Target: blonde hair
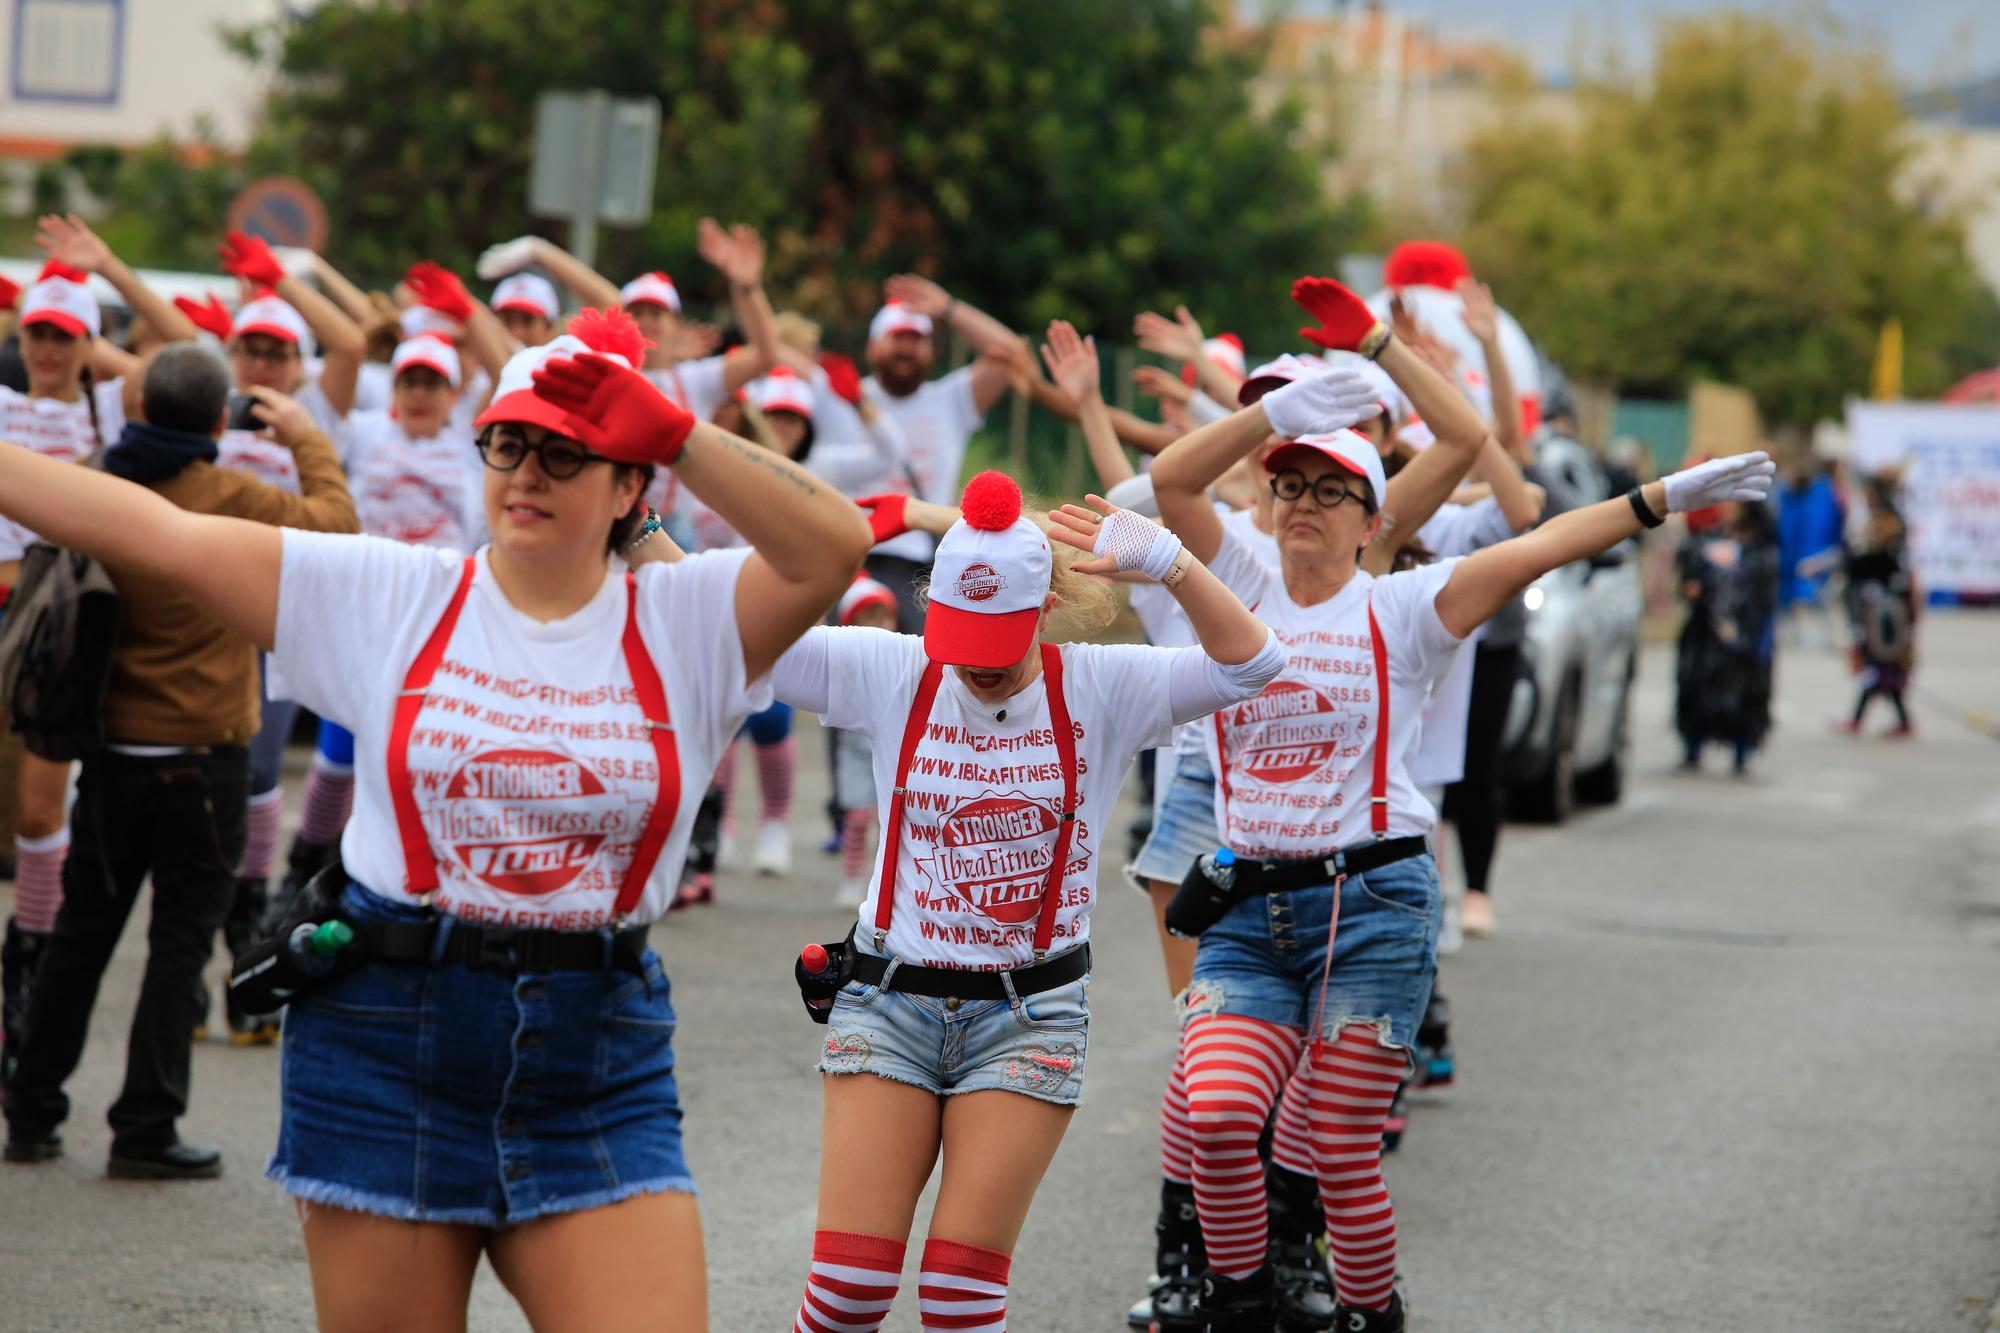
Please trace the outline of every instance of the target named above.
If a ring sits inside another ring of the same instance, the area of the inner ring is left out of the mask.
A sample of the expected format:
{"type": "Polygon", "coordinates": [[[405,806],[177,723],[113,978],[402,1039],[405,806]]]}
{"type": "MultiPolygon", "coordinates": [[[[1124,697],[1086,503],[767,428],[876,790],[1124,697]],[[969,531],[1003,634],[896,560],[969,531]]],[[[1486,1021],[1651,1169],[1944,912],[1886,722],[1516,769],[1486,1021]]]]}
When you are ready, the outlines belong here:
{"type": "MultiPolygon", "coordinates": [[[[1090,558],[1086,553],[1050,539],[1052,555],[1050,592],[1056,603],[1049,611],[1044,636],[1048,641],[1067,641],[1087,638],[1108,627],[1116,617],[1120,605],[1112,585],[1103,579],[1076,571],[1074,563],[1090,558]]],[[[928,573],[913,584],[912,597],[919,611],[928,603],[928,573]]],[[[1046,512],[1024,508],[1022,515],[1038,525],[1046,537],[1051,529],[1046,512]]]]}
{"type": "Polygon", "coordinates": [[[799,312],[788,310],[776,313],[772,320],[774,333],[778,340],[802,354],[809,356],[816,355],[820,349],[822,332],[820,325],[799,312]]]}

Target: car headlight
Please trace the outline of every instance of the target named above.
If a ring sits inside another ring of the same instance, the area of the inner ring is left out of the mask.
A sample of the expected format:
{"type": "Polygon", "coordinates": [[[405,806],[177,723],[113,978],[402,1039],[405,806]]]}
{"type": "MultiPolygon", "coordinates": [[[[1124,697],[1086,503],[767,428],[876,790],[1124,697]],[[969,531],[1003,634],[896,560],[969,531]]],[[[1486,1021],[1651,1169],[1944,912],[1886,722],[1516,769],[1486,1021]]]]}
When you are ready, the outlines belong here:
{"type": "Polygon", "coordinates": [[[1539,610],[1545,602],[1545,591],[1539,587],[1532,586],[1525,591],[1523,599],[1526,610],[1531,613],[1539,610]]]}

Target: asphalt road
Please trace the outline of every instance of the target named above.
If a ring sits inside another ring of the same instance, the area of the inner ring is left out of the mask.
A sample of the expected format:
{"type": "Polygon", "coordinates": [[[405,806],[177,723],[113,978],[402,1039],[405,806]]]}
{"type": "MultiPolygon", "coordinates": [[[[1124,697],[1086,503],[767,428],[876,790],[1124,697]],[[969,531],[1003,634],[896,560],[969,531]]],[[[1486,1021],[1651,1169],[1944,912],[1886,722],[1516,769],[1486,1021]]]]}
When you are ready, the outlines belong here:
{"type": "MultiPolygon", "coordinates": [[[[1649,647],[1641,676],[1636,777],[1621,807],[1584,813],[1563,829],[1509,828],[1496,877],[1502,931],[1445,961],[1461,1074],[1456,1087],[1418,1102],[1404,1151],[1390,1162],[1415,1328],[1431,1333],[1741,1330],[1815,1333],[2000,1329],[2000,743],[1960,722],[1951,704],[2000,717],[2000,614],[1962,614],[1928,621],[1915,742],[1835,738],[1824,725],[1852,688],[1841,663],[1826,654],[1791,652],[1780,663],[1779,729],[1750,779],[1672,774],[1669,649],[1649,647]]],[[[308,1274],[289,1203],[260,1176],[276,1120],[276,1051],[201,1046],[186,1136],[225,1143],[228,1175],[221,1182],[157,1185],[105,1181],[103,1110],[115,1094],[144,941],[133,928],[105,985],[60,1164],[0,1169],[0,1330],[291,1330],[311,1325],[308,1274]]],[[[810,1245],[818,1137],[817,1042],[787,976],[800,943],[839,933],[831,863],[805,850],[793,881],[724,876],[720,903],[655,931],[674,981],[690,1156],[703,1188],[716,1330],[789,1329],[810,1245]]],[[[1116,1330],[1150,1263],[1158,1092],[1172,1048],[1171,1015],[1143,902],[1114,884],[1099,911],[1088,1093],[1016,1256],[1010,1323],[1019,1330],[1116,1330]]],[[[471,1327],[507,1331],[526,1326],[490,1273],[481,1272],[471,1327]]],[[[800,812],[821,799],[818,737],[808,724],[800,812]]],[[[916,1329],[911,1282],[889,1328],[916,1329]]]]}

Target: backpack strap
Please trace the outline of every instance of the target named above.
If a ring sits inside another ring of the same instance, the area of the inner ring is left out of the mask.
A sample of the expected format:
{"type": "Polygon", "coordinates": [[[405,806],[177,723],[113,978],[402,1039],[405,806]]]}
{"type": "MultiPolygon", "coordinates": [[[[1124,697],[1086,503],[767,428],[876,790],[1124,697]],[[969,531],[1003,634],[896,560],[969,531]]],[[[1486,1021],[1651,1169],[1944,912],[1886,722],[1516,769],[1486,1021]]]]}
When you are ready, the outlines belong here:
{"type": "Polygon", "coordinates": [[[407,672],[396,702],[386,755],[386,774],[405,862],[407,893],[426,902],[439,886],[436,862],[422,822],[409,772],[408,751],[416,720],[421,711],[430,685],[452,635],[474,579],[476,558],[466,557],[459,582],[443,614],[407,672]]]}
{"type": "Polygon", "coordinates": [[[927,724],[942,677],[943,664],[928,660],[912,702],[899,753],[889,808],[881,833],[882,869],[877,891],[874,938],[875,949],[882,949],[891,920],[906,796],[906,785],[917,747],[927,724]]]}

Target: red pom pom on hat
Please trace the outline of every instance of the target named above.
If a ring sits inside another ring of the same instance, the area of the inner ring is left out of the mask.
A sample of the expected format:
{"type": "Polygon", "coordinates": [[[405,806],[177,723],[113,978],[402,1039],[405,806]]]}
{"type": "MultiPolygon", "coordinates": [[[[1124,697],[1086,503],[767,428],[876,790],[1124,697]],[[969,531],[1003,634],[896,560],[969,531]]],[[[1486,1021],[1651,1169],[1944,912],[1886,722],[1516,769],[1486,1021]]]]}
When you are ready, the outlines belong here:
{"type": "Polygon", "coordinates": [[[642,365],[645,351],[655,345],[644,337],[636,323],[622,307],[615,305],[607,309],[585,308],[572,318],[566,331],[597,352],[623,357],[629,366],[636,369],[642,365]]]}
{"type": "Polygon", "coordinates": [[[1006,529],[1019,519],[1022,513],[1022,495],[1017,482],[1002,473],[991,470],[978,474],[966,483],[959,506],[963,520],[972,528],[988,531],[998,531],[1006,529]]]}
{"type": "Polygon", "coordinates": [[[82,271],[51,258],[44,266],[37,277],[37,282],[52,279],[59,279],[79,283],[88,283],[88,275],[82,271]]]}
{"type": "Polygon", "coordinates": [[[1385,260],[1384,281],[1388,287],[1429,286],[1450,290],[1462,279],[1473,276],[1469,263],[1457,248],[1445,242],[1421,239],[1403,242],[1393,248],[1385,260]]]}

